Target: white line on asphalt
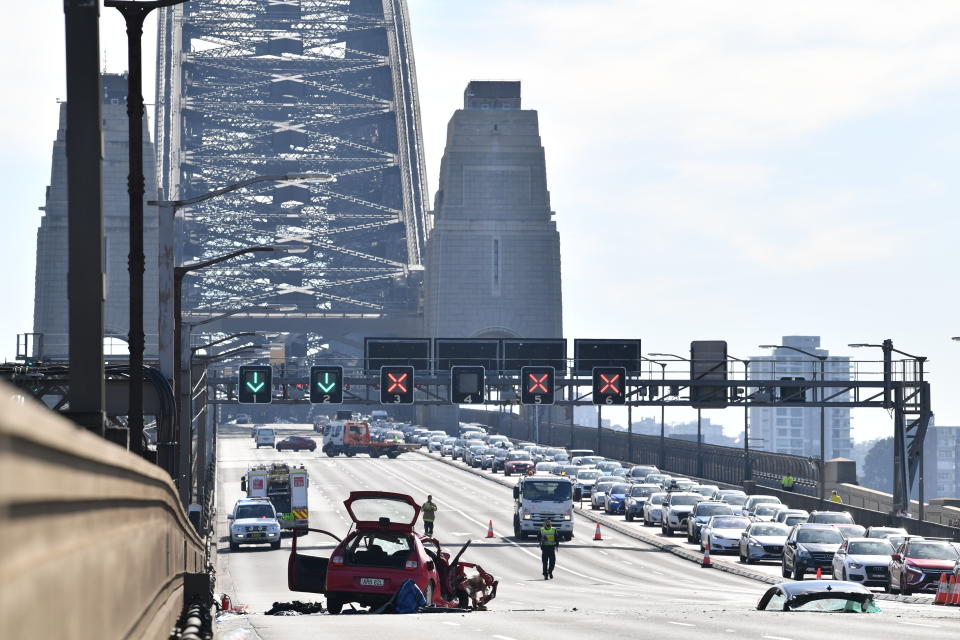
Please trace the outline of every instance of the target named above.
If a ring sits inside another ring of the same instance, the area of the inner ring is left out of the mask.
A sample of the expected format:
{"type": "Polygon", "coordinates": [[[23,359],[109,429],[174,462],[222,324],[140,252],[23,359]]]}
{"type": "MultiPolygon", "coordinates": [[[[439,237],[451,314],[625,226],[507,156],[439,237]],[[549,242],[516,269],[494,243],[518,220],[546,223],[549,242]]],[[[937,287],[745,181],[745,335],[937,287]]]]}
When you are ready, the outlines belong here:
{"type": "Polygon", "coordinates": [[[668,625],[669,624],[680,626],[693,627],[696,625],[689,623],[680,622],[672,621],[667,621],[668,625]]]}
{"type": "Polygon", "coordinates": [[[923,623],[913,622],[902,620],[897,621],[902,624],[914,626],[933,628],[939,628],[939,625],[927,624],[923,623]]]}
{"type": "Polygon", "coordinates": [[[499,635],[493,635],[492,638],[496,638],[499,640],[514,640],[516,639],[507,636],[499,635]]]}
{"type": "MultiPolygon", "coordinates": [[[[580,573],[572,570],[565,567],[557,566],[556,569],[567,572],[582,578],[613,586],[627,586],[580,573]]],[[[464,512],[439,499],[434,500],[442,506],[446,506],[450,510],[459,514],[465,519],[470,521],[482,527],[488,526],[487,524],[475,519],[464,512]]],[[[382,470],[390,475],[392,475],[402,482],[423,493],[429,493],[424,488],[417,485],[398,474],[384,468],[382,470]]],[[[539,560],[539,557],[514,541],[504,537],[502,540],[512,545],[521,551],[534,558],[539,560]]]]}
{"type": "MultiPolygon", "coordinates": [[[[792,640],[789,638],[779,636],[775,636],[765,635],[760,637],[770,640],[792,640]]],[[[728,630],[728,632],[733,632],[733,630],[728,630]]]]}
{"type": "Polygon", "coordinates": [[[460,624],[458,623],[446,621],[442,621],[442,625],[443,624],[450,626],[460,626],[460,624]]]}
{"type": "Polygon", "coordinates": [[[608,553],[602,550],[598,550],[599,553],[603,555],[609,555],[608,553]]]}
{"type": "Polygon", "coordinates": [[[628,561],[623,561],[623,564],[632,566],[634,564],[628,561]]]}

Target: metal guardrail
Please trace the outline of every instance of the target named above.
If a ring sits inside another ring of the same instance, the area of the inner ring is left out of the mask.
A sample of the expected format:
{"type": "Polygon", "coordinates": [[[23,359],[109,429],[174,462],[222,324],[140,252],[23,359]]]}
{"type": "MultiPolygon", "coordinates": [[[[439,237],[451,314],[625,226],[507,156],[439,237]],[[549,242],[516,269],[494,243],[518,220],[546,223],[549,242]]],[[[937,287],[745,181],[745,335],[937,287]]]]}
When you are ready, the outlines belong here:
{"type": "Polygon", "coordinates": [[[71,638],[167,638],[186,602],[209,584],[206,548],[182,508],[170,476],[160,468],[77,426],[20,394],[17,390],[0,382],[0,637],[71,638]]]}

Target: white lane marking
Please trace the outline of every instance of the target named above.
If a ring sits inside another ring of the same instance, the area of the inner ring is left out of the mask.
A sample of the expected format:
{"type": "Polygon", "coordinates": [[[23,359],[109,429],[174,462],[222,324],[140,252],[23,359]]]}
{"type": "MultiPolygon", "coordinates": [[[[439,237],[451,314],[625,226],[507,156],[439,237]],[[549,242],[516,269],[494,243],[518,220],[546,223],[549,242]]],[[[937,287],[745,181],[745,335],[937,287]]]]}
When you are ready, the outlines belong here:
{"type": "Polygon", "coordinates": [[[606,555],[610,555],[608,553],[602,550],[598,550],[599,553],[606,556],[606,555]]]}
{"type": "Polygon", "coordinates": [[[458,623],[446,621],[442,621],[442,625],[443,624],[450,626],[460,626],[460,624],[458,623]]]}
{"type": "Polygon", "coordinates": [[[653,571],[654,574],[664,576],[662,575],[666,575],[662,572],[658,571],[653,571]]]}
{"type": "Polygon", "coordinates": [[[668,624],[676,625],[678,626],[693,627],[696,625],[689,623],[680,622],[672,621],[667,621],[668,624]]]}
{"type": "Polygon", "coordinates": [[[516,639],[507,636],[501,635],[493,635],[492,637],[497,639],[500,640],[514,640],[516,639]]]}
{"type": "Polygon", "coordinates": [[[902,624],[914,626],[933,628],[939,628],[939,625],[927,624],[923,623],[913,622],[902,620],[897,621],[902,624]]]}
{"type": "Polygon", "coordinates": [[[634,564],[628,561],[623,561],[623,564],[631,566],[634,564]]]}
{"type": "MultiPolygon", "coordinates": [[[[760,637],[770,640],[792,640],[789,638],[779,636],[775,636],[765,635],[760,637]]],[[[728,630],[728,632],[734,632],[734,630],[728,630]]]]}
{"type": "MultiPolygon", "coordinates": [[[[580,573],[559,565],[556,569],[567,572],[582,578],[596,582],[613,586],[627,586],[580,573]]],[[[466,514],[466,513],[439,499],[434,500],[439,504],[445,506],[451,511],[460,514],[463,518],[483,527],[489,526],[488,525],[466,514]]],[[[417,485],[398,474],[384,468],[383,471],[395,477],[402,482],[423,493],[428,493],[424,488],[417,485]]],[[[529,556],[539,560],[539,556],[512,540],[504,537],[502,540],[512,545],[529,556]]]]}

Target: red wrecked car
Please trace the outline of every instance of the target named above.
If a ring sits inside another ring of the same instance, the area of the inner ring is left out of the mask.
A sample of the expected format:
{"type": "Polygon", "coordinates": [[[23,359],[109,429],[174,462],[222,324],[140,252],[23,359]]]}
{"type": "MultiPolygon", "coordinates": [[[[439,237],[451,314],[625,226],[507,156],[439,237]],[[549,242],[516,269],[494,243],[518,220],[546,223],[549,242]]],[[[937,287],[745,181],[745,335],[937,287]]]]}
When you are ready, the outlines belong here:
{"type": "Polygon", "coordinates": [[[292,548],[288,563],[288,588],[293,591],[321,593],[325,596],[327,609],[332,614],[339,614],[345,604],[354,603],[376,609],[388,603],[404,581],[411,578],[423,593],[429,606],[483,609],[485,604],[495,597],[498,582],[477,565],[459,560],[470,543],[466,544],[452,560],[436,540],[416,533],[413,529],[421,510],[410,495],[373,491],[353,491],[344,504],[356,527],[342,540],[334,534],[316,529],[301,529],[292,539],[292,548]],[[340,542],[328,558],[300,554],[297,550],[297,537],[307,531],[322,533],[340,542]]]}

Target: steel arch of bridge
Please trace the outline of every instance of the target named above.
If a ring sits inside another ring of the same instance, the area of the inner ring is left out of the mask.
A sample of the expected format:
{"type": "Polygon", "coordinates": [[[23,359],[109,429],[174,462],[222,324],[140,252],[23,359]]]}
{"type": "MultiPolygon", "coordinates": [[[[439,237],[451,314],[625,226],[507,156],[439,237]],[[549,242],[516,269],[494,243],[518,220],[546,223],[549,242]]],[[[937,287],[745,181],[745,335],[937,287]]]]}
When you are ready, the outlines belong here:
{"type": "Polygon", "coordinates": [[[160,15],[157,132],[161,184],[167,198],[187,198],[246,178],[274,173],[331,173],[338,178],[333,184],[277,183],[253,186],[187,208],[177,223],[178,261],[209,258],[247,245],[292,243],[311,247],[306,254],[257,256],[195,273],[184,310],[225,310],[252,303],[296,304],[298,312],[316,315],[366,314],[407,316],[416,313],[422,248],[426,236],[425,183],[414,66],[405,0],[194,0],[160,15]]]}

